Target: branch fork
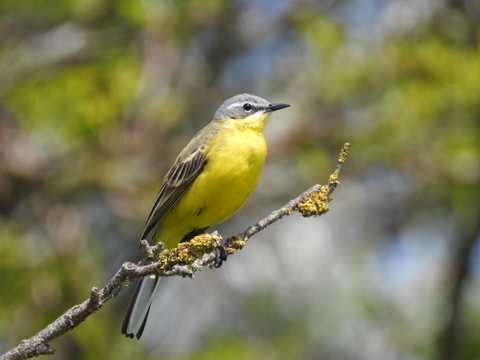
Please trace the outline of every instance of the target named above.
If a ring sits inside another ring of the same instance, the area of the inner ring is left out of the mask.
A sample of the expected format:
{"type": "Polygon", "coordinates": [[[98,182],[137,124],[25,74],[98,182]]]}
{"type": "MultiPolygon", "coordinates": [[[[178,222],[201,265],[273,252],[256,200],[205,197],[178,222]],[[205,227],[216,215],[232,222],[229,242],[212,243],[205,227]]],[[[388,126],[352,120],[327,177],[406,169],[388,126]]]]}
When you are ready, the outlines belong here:
{"type": "Polygon", "coordinates": [[[181,243],[175,248],[170,250],[163,250],[163,244],[150,246],[146,240],[141,240],[139,247],[143,252],[144,258],[138,265],[128,262],[123,263],[120,269],[103,289],[99,289],[95,287],[91,289],[89,298],[82,303],[72,307],[52,323],[32,337],[22,341],[19,345],[0,357],[0,360],[16,360],[54,354],[55,350],[49,346],[49,342],[81,324],[88,316],[102,308],[107,301],[116,296],[123,288],[128,287],[133,280],[150,275],[156,275],[161,277],[178,276],[193,278],[196,271],[200,271],[204,266],[213,267],[219,267],[228,257],[244,247],[249,239],[254,235],[285,216],[289,215],[294,211],[298,211],[300,215],[306,217],[322,215],[329,210],[328,203],[333,200],[330,196],[339,183],[338,179],[339,171],[348,154],[349,144],[345,143],[341,150],[335,171],[330,176],[327,185],[315,185],[305,192],[268,216],[250,227],[240,234],[229,237],[221,244],[222,237],[216,232],[200,235],[187,242],[181,243]]]}

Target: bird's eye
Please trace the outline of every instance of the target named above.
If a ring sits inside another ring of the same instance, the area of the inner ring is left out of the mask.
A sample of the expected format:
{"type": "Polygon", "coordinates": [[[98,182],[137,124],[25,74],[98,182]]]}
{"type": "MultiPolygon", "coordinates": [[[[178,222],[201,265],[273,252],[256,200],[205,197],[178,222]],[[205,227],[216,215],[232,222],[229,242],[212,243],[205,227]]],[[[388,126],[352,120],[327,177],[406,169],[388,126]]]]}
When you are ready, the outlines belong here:
{"type": "Polygon", "coordinates": [[[243,105],[243,109],[246,111],[251,111],[253,108],[252,104],[248,103],[246,103],[243,105]]]}

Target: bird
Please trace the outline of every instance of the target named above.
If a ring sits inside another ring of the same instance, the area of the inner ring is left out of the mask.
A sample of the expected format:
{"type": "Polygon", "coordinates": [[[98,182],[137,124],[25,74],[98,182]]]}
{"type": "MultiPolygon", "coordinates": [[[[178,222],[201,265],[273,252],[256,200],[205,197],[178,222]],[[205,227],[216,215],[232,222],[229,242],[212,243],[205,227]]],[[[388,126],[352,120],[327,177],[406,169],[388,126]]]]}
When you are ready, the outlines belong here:
{"type": "MultiPolygon", "coordinates": [[[[163,182],[142,232],[141,239],[163,243],[166,249],[173,248],[179,244],[205,232],[210,227],[226,220],[235,214],[251,196],[259,181],[265,162],[267,147],[263,133],[272,112],[292,106],[285,103],[272,103],[258,96],[247,94],[239,94],[224,101],[215,113],[211,122],[195,135],[179,155],[171,168],[164,177],[163,182]]],[[[126,337],[139,339],[143,333],[155,292],[159,283],[159,277],[153,275],[141,278],[127,310],[121,331],[126,337]]]]}

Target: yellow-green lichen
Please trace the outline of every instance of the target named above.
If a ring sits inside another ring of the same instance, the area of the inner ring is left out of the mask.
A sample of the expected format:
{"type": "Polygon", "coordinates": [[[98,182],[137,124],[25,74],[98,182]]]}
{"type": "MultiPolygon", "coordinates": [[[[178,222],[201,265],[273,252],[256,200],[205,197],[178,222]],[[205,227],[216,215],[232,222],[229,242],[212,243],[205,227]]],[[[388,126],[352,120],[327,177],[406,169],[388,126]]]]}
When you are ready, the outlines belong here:
{"type": "Polygon", "coordinates": [[[232,254],[236,252],[237,250],[241,250],[245,245],[246,244],[246,240],[242,239],[242,237],[238,235],[234,235],[228,239],[228,245],[227,250],[228,254],[232,254]]]}
{"type": "Polygon", "coordinates": [[[318,216],[325,213],[329,210],[329,206],[326,204],[332,199],[328,196],[330,192],[328,185],[324,185],[319,190],[315,192],[308,198],[300,204],[298,206],[298,211],[301,216],[305,217],[318,216]]]}
{"type": "Polygon", "coordinates": [[[201,259],[204,254],[212,252],[220,245],[221,238],[219,237],[208,234],[203,234],[193,238],[191,241],[180,243],[176,248],[169,250],[165,250],[160,254],[158,263],[161,270],[166,270],[177,264],[191,266],[196,259],[201,259]]]}

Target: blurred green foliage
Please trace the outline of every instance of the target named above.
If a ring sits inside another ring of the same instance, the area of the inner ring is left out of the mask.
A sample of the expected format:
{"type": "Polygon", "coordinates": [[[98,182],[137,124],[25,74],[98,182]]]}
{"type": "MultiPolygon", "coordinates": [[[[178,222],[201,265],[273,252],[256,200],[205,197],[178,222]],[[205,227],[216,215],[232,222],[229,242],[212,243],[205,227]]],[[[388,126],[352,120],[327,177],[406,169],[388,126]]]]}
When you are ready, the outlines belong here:
{"type": "Polygon", "coordinates": [[[0,7],[0,270],[3,276],[0,300],[0,352],[4,352],[50,323],[68,308],[86,299],[92,286],[102,286],[124,261],[136,261],[138,235],[164,175],[180,150],[209,119],[222,100],[241,91],[294,104],[289,112],[274,118],[267,131],[270,155],[259,190],[230,228],[238,232],[316,182],[324,182],[334,168],[338,152],[345,141],[353,144],[330,212],[319,221],[295,218],[283,221],[214,274],[202,274],[194,283],[182,281],[165,290],[165,302],[153,316],[143,339],[137,343],[119,335],[128,295],[123,294],[74,330],[50,344],[58,349],[54,359],[351,359],[475,359],[479,357],[480,272],[478,238],[480,231],[480,52],[478,44],[480,18],[473,1],[422,2],[429,12],[398,0],[369,2],[375,16],[370,16],[363,0],[320,2],[193,0],[37,1],[1,1],[0,7]]]}

